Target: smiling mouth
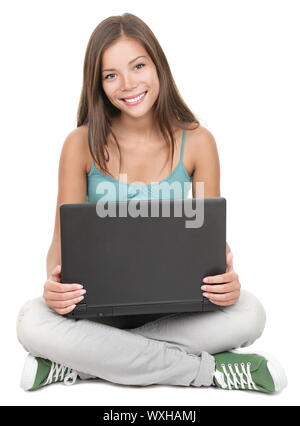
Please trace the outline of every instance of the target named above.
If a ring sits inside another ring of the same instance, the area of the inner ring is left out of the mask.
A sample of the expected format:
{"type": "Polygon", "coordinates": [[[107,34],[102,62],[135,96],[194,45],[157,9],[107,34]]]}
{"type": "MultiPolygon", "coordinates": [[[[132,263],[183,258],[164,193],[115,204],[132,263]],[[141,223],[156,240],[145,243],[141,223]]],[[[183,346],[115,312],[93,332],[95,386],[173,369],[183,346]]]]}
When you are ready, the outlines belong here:
{"type": "Polygon", "coordinates": [[[142,92],[139,94],[133,97],[129,98],[120,98],[122,101],[127,102],[125,101],[132,102],[136,102],[141,99],[146,95],[148,91],[143,91],[145,92],[142,92]],[[141,98],[136,100],[137,101],[133,101],[133,99],[137,98],[141,97],[139,96],[143,96],[141,98]]]}

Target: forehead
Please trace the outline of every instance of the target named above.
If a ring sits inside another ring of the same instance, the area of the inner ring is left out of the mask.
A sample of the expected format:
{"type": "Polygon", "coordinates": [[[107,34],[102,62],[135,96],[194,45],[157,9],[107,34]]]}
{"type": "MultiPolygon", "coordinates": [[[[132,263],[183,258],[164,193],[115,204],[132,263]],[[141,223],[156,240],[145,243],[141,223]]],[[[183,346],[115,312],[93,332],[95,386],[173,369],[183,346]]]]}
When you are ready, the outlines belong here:
{"type": "Polygon", "coordinates": [[[119,66],[127,66],[129,61],[133,59],[138,56],[146,56],[148,59],[149,57],[146,50],[142,44],[138,41],[133,39],[123,38],[118,40],[112,45],[107,48],[104,52],[102,58],[102,68],[116,68],[119,66]]]}

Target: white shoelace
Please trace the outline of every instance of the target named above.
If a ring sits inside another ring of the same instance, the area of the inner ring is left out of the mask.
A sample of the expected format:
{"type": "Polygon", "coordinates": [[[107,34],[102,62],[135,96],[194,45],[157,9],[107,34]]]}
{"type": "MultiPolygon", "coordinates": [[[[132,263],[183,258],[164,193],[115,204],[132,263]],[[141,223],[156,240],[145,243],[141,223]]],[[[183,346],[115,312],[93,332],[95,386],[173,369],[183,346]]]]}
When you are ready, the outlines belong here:
{"type": "Polygon", "coordinates": [[[47,384],[51,384],[52,382],[63,381],[65,385],[72,385],[75,383],[77,376],[77,372],[74,370],[54,362],[52,362],[51,368],[48,376],[46,380],[45,385],[47,384]],[[60,379],[59,377],[60,374],[60,379]]]}
{"type": "Polygon", "coordinates": [[[223,372],[216,370],[214,376],[219,384],[223,389],[227,388],[232,389],[233,386],[236,389],[242,388],[243,389],[248,389],[252,390],[253,389],[258,390],[252,378],[250,368],[252,363],[248,362],[246,370],[244,362],[240,364],[236,363],[234,364],[235,372],[233,369],[231,364],[227,364],[228,370],[230,371],[227,371],[225,364],[221,364],[223,372]],[[242,371],[239,370],[239,366],[240,367],[242,371]]]}

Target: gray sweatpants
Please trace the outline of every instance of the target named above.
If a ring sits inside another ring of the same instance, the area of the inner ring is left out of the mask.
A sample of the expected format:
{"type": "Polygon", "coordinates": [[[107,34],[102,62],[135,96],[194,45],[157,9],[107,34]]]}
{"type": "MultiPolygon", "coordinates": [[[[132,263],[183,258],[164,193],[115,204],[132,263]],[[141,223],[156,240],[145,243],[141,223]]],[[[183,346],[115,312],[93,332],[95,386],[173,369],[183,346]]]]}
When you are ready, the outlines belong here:
{"type": "Polygon", "coordinates": [[[262,334],[266,319],[265,311],[260,301],[251,293],[242,289],[239,301],[233,305],[225,307],[218,306],[218,310],[204,313],[178,313],[166,315],[140,315],[104,318],[97,320],[84,319],[78,320],[66,318],[49,309],[42,296],[26,302],[19,312],[16,325],[18,339],[24,348],[34,356],[45,358],[71,368],[84,375],[90,375],[119,384],[144,386],[154,384],[193,386],[211,386],[215,364],[212,354],[250,345],[262,334]]]}

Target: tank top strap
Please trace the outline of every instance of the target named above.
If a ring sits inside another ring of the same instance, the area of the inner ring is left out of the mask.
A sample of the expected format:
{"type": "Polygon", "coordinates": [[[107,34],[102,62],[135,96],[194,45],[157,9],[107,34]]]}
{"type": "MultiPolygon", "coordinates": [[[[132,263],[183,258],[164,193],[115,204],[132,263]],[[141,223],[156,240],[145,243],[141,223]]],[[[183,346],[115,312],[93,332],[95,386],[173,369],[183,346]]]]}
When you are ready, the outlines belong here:
{"type": "Polygon", "coordinates": [[[182,163],[183,158],[184,148],[185,143],[186,131],[187,130],[183,129],[182,136],[181,150],[180,155],[180,160],[182,163]]]}
{"type": "Polygon", "coordinates": [[[88,175],[92,173],[92,172],[95,168],[95,166],[93,158],[92,157],[92,161],[90,169],[88,173],[88,175]]]}
{"type": "Polygon", "coordinates": [[[90,171],[94,170],[95,169],[96,169],[94,160],[92,157],[92,161],[90,171]]]}

